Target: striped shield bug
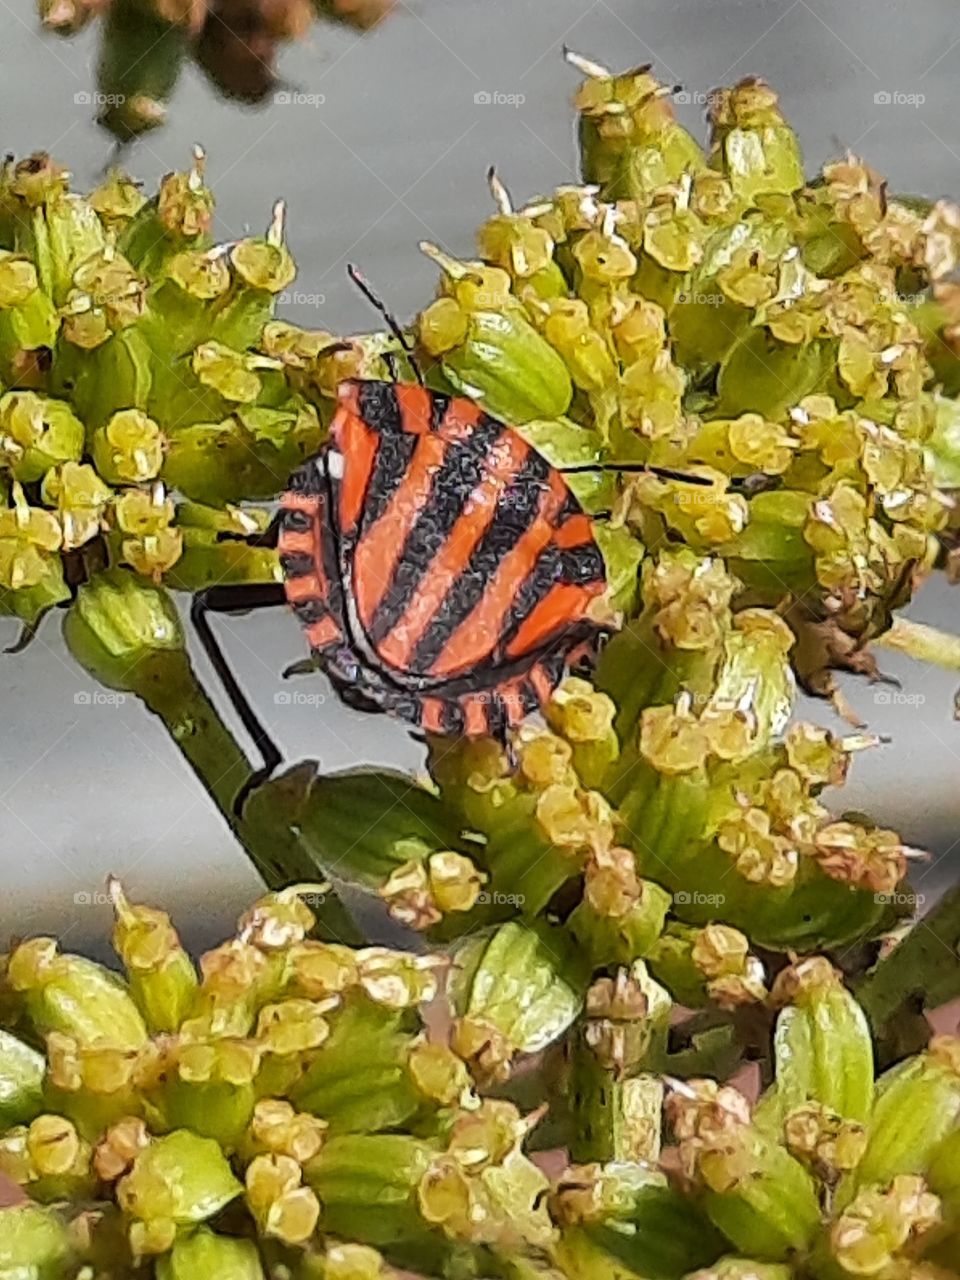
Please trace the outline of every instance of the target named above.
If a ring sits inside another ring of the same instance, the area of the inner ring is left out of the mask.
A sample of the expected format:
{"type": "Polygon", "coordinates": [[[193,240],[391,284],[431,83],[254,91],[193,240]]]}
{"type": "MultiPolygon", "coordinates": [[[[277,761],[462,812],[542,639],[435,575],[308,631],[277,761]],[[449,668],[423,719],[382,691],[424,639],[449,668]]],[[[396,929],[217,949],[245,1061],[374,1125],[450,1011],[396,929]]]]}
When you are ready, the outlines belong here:
{"type": "MultiPolygon", "coordinates": [[[[247,610],[286,601],[301,621],[312,655],[345,703],[357,709],[387,712],[428,733],[505,738],[509,729],[544,703],[570,666],[594,655],[606,629],[592,618],[591,606],[606,589],[605,567],[590,520],[559,471],[510,427],[468,399],[427,389],[401,328],[353,268],[350,275],[382,314],[408,356],[418,381],[351,380],[341,384],[328,442],[292,475],[273,526],[284,576],[283,587],[216,587],[195,596],[191,616],[229,696],[265,758],[258,780],[272,772],[282,758],[229,670],[210,628],[208,613],[247,610]]],[[[703,484],[706,479],[638,464],[607,469],[653,471],[665,477],[703,484]]]]}

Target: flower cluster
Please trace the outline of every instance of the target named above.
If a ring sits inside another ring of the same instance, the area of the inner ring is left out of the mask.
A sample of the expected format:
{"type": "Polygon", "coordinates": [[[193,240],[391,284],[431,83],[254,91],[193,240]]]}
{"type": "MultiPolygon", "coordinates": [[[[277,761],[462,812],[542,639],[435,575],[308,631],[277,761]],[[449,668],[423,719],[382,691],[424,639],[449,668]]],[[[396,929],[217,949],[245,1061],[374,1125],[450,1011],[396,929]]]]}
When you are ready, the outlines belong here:
{"type": "MultiPolygon", "coordinates": [[[[62,1280],[108,1280],[149,1275],[161,1280],[386,1280],[402,1267],[425,1276],[613,1280],[627,1276],[791,1280],[952,1280],[960,1236],[960,1040],[945,1035],[875,1080],[874,1050],[864,1013],[830,962],[817,955],[781,969],[769,992],[753,991],[773,1018],[772,1079],[754,1107],[740,1091],[709,1078],[661,1079],[654,1069],[664,1049],[672,1002],[638,961],[580,991],[561,976],[559,958],[542,936],[507,924],[478,951],[459,956],[449,998],[465,1016],[425,1032],[420,1010],[443,990],[440,958],[315,941],[308,886],[269,895],[244,914],[235,936],[192,963],[165,912],[133,904],[111,883],[122,977],[44,937],[25,940],[4,957],[0,1041],[0,1173],[20,1191],[20,1201],[0,1210],[0,1274],[62,1280]],[[575,1107],[567,1139],[573,1161],[551,1180],[524,1149],[537,1146],[546,1106],[527,1115],[490,1089],[499,1043],[533,1052],[570,1030],[558,1077],[540,1083],[575,1107]]],[[[732,931],[705,930],[688,951],[705,976],[751,979],[732,931]]]]}
{"type": "MultiPolygon", "coordinates": [[[[123,978],[42,938],[19,942],[0,967],[0,1170],[27,1199],[0,1214],[0,1277],[105,1280],[152,1273],[160,1280],[375,1280],[396,1268],[436,1277],[517,1280],[955,1280],[960,1249],[960,1048],[955,1037],[930,1037],[921,1006],[959,993],[957,902],[900,942],[911,850],[896,832],[827,805],[856,752],[879,745],[861,726],[842,736],[793,718],[798,683],[853,715],[833,684],[836,668],[877,674],[871,648],[928,570],[957,561],[959,304],[948,278],[960,257],[960,215],[952,205],[893,199],[876,173],[850,155],[806,183],[795,138],[768,86],[753,79],[713,94],[706,150],[676,122],[667,92],[645,68],[618,77],[573,55],[586,78],[577,94],[584,181],[517,208],[494,173],[495,214],[480,227],[476,261],[425,246],[442,280],[410,331],[428,386],[476,399],[571,475],[606,562],[609,589],[599,618],[613,633],[589,677],[570,676],[508,742],[429,736],[422,780],[367,769],[326,777],[309,760],[265,781],[255,776],[195,679],[170,590],[279,579],[276,553],[257,543],[267,517],[248,503],[275,498],[299,461],[319,448],[340,378],[384,375],[407,358],[394,337],[340,338],[277,321],[273,305],[294,276],[279,209],[265,237],[214,246],[201,164],[166,178],[152,200],[119,173],[83,199],[45,156],[0,172],[0,609],[32,626],[61,603],[70,651],[103,684],[137,694],[163,721],[273,889],[196,968],[164,915],[113,894],[123,978]],[[423,935],[431,953],[366,947],[332,891],[308,910],[302,884],[321,868],[368,892],[396,922],[423,935]],[[563,1148],[573,1163],[552,1181],[531,1153],[563,1148]],[[748,1068],[760,1074],[757,1104],[727,1081],[748,1068]]],[[[938,639],[921,627],[912,638],[928,654],[938,639]]]]}
{"type": "Polygon", "coordinates": [[[190,172],[169,174],[151,199],[118,173],[85,198],[70,192],[66,174],[44,155],[5,165],[0,178],[0,608],[32,626],[47,608],[69,599],[72,587],[111,566],[191,591],[213,582],[277,580],[276,554],[242,541],[266,524],[267,512],[239,504],[276,495],[297,463],[317,450],[323,437],[322,412],[341,376],[362,371],[374,359],[361,341],[343,342],[323,332],[306,333],[272,319],[277,299],[294,277],[295,267],[283,240],[283,206],[278,206],[267,234],[218,247],[210,239],[213,199],[203,181],[203,155],[198,153],[190,172]]]}

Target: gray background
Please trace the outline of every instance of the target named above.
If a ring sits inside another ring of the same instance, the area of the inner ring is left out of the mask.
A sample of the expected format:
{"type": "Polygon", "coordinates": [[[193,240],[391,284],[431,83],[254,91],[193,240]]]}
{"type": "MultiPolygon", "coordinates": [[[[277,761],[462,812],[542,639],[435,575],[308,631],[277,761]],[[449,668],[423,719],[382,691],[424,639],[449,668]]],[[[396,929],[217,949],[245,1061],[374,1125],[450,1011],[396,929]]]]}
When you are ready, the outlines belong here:
{"type": "MultiPolygon", "coordinates": [[[[402,315],[430,296],[435,275],[415,246],[425,236],[461,254],[471,250],[473,229],[490,207],[483,171],[493,162],[518,199],[576,178],[569,96],[577,78],[559,59],[562,42],[619,68],[649,61],[694,97],[750,72],[773,82],[800,134],[810,170],[847,147],[864,154],[899,190],[960,196],[960,147],[956,86],[960,49],[960,9],[954,0],[411,0],[366,38],[324,26],[283,55],[282,72],[294,100],[250,111],[219,100],[193,69],[182,80],[165,129],[134,145],[125,164],[152,187],[163,173],[186,164],[193,141],[205,144],[223,238],[265,226],[274,197],[288,199],[291,244],[301,269],[285,314],[306,325],[345,331],[370,327],[375,319],[345,279],[344,264],[355,259],[402,315]],[[517,106],[475,103],[482,92],[524,96],[517,106]],[[919,105],[879,105],[876,93],[923,96],[919,105]],[[318,106],[296,101],[297,93],[325,99],[318,106]]],[[[121,873],[132,894],[168,904],[194,944],[222,934],[256,890],[256,880],[164,731],[138,704],[101,702],[60,643],[57,619],[50,619],[30,652],[0,662],[0,940],[12,931],[57,930],[76,946],[108,928],[108,910],[98,899],[108,872],[121,873]]],[[[960,786],[960,728],[951,717],[956,678],[890,657],[882,665],[905,682],[901,695],[850,684],[846,690],[873,730],[892,735],[895,743],[859,759],[843,804],[869,811],[936,855],[917,878],[929,897],[951,879],[960,786]]],[[[0,148],[21,154],[44,147],[69,164],[80,189],[96,183],[111,151],[109,140],[93,125],[91,107],[74,98],[91,90],[96,36],[88,32],[69,43],[39,36],[28,0],[0,0],[0,148]]],[[[280,669],[303,654],[294,619],[279,614],[222,622],[231,659],[291,760],[318,756],[330,770],[365,761],[414,766],[419,754],[400,725],[347,711],[332,700],[276,706],[280,669]]],[[[934,583],[913,603],[912,616],[956,628],[959,596],[934,583]]],[[[302,695],[328,693],[320,677],[292,687],[302,695]]],[[[702,132],[700,106],[681,106],[684,122],[702,132]]],[[[13,637],[15,624],[0,620],[0,641],[13,637]]]]}

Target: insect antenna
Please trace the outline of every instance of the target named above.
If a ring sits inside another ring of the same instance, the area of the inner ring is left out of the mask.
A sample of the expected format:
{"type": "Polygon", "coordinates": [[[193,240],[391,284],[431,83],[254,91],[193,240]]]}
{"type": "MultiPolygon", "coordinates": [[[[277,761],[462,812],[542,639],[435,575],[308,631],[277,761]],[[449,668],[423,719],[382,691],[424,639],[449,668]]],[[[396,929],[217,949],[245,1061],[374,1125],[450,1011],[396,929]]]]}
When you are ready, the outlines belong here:
{"type": "Polygon", "coordinates": [[[698,485],[710,486],[714,482],[707,477],[700,476],[674,469],[641,463],[595,463],[556,468],[563,474],[589,474],[610,472],[628,474],[651,474],[663,479],[698,485]]]}
{"type": "MultiPolygon", "coordinates": [[[[674,469],[640,463],[597,463],[558,468],[564,474],[580,474],[608,472],[630,474],[652,474],[663,479],[698,485],[710,485],[714,482],[709,478],[674,469]]],[[[749,497],[778,488],[782,483],[782,477],[759,472],[743,476],[727,478],[730,488],[749,497]]]]}
{"type": "Polygon", "coordinates": [[[385,304],[368,283],[355,265],[348,263],[347,270],[348,276],[385,320],[388,327],[406,354],[418,383],[424,386],[424,378],[415,357],[412,345],[395,318],[385,304]]]}

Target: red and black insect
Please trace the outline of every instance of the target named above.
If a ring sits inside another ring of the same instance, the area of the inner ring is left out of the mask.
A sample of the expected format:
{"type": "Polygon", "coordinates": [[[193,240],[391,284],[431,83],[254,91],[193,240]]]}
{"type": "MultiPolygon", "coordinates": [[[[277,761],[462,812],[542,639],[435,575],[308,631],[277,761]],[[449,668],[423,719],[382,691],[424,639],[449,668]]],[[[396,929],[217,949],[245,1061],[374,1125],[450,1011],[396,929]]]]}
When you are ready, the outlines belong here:
{"type": "MultiPolygon", "coordinates": [[[[328,443],[294,473],[281,500],[277,543],[284,575],[283,595],[303,624],[310,650],[344,701],[353,708],[390,713],[429,733],[504,738],[509,728],[542,705],[573,663],[592,658],[605,630],[590,617],[590,605],[606,588],[604,563],[587,516],[564,479],[520,434],[466,398],[449,396],[414,383],[351,380],[341,385],[328,443]]],[[[240,689],[215,643],[205,614],[278,603],[276,587],[213,588],[194,599],[193,618],[233,702],[264,755],[266,776],[281,758],[240,689]]],[[[350,273],[383,314],[405,348],[405,337],[362,279],[350,273]]]]}
{"type": "Polygon", "coordinates": [[[467,399],[439,394],[419,385],[353,381],[342,384],[328,446],[296,472],[283,499],[279,545],[287,598],[304,625],[311,650],[345,701],[355,707],[388,711],[432,733],[500,736],[544,701],[572,661],[588,656],[602,632],[589,616],[589,605],[605,588],[604,564],[587,518],[560,475],[517,433],[467,399]]]}

